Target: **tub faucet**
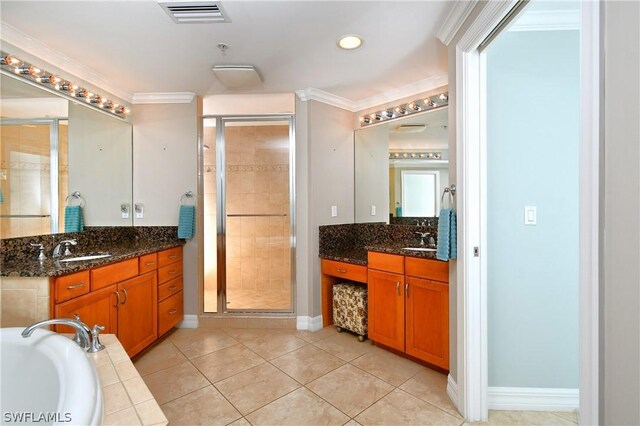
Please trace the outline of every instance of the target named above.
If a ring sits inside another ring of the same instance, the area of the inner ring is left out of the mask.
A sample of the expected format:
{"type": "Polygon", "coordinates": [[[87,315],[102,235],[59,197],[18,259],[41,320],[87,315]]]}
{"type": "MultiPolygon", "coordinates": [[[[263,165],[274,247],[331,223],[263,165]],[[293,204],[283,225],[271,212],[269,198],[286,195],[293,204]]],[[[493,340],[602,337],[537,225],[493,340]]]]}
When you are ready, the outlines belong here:
{"type": "Polygon", "coordinates": [[[69,249],[69,245],[73,245],[74,246],[78,244],[76,240],[75,239],[72,239],[68,240],[64,240],[57,244],[54,248],[52,256],[53,258],[57,258],[62,256],[61,252],[63,247],[64,247],[65,251],[64,250],[64,255],[68,256],[72,254],[70,250],[69,249]]]}
{"type": "Polygon", "coordinates": [[[88,326],[79,320],[67,318],[56,318],[54,319],[46,320],[35,323],[29,326],[22,331],[22,337],[26,338],[30,337],[36,328],[45,327],[51,325],[57,325],[55,324],[70,326],[74,328],[78,337],[77,344],[85,350],[89,349],[91,346],[91,342],[89,334],[87,332],[88,326]]]}

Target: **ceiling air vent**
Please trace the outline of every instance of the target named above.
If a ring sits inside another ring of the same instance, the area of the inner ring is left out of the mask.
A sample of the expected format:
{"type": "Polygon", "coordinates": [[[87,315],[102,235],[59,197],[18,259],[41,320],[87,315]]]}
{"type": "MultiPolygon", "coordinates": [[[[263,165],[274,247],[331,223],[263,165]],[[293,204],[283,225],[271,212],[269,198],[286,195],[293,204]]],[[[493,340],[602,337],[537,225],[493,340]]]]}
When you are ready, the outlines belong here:
{"type": "Polygon", "coordinates": [[[186,23],[218,23],[231,22],[225,14],[219,1],[159,1],[160,6],[165,10],[174,21],[179,24],[186,23]]]}

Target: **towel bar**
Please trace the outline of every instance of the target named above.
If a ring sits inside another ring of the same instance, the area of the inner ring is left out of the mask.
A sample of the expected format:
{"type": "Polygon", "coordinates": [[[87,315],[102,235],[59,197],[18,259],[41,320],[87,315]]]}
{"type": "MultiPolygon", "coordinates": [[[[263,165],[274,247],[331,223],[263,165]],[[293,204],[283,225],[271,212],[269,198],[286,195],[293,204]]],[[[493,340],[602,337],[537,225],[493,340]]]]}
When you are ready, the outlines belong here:
{"type": "Polygon", "coordinates": [[[65,203],[69,202],[68,203],[69,206],[73,202],[68,200],[71,198],[80,200],[80,206],[83,206],[84,204],[84,200],[80,192],[78,191],[74,191],[65,198],[65,203]]]}
{"type": "Polygon", "coordinates": [[[183,200],[185,197],[194,199],[194,205],[196,196],[192,191],[188,191],[181,195],[181,196],[179,200],[179,205],[181,205],[183,204],[183,200]]]}

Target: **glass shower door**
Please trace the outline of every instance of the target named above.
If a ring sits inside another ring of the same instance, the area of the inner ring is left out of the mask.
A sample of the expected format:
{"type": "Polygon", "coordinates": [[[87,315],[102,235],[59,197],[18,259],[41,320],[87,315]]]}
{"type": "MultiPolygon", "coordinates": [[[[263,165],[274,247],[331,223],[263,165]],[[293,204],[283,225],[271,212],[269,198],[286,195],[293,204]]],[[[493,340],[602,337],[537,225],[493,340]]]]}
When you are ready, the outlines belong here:
{"type": "Polygon", "coordinates": [[[223,218],[225,281],[224,302],[227,311],[292,311],[291,237],[292,233],[291,214],[291,119],[258,119],[250,121],[243,119],[223,119],[224,189],[224,211],[223,218]]]}

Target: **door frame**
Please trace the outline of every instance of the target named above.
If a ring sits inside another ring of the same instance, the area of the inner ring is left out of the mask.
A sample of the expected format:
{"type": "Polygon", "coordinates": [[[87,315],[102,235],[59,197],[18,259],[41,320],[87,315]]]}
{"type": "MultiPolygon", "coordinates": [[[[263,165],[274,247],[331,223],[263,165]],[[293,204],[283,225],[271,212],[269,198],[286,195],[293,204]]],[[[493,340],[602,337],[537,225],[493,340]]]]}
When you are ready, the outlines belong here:
{"type": "MultiPolygon", "coordinates": [[[[486,237],[487,233],[486,190],[486,146],[485,109],[482,104],[485,88],[482,78],[483,60],[479,47],[517,4],[518,0],[488,1],[462,33],[455,47],[456,68],[454,104],[456,125],[458,209],[459,218],[456,303],[457,309],[457,396],[458,409],[468,421],[486,420],[488,416],[487,287],[486,237]],[[474,256],[474,248],[479,248],[479,256],[474,256]]],[[[600,40],[600,1],[581,2],[580,19],[581,57],[580,62],[581,85],[580,89],[579,220],[579,344],[580,351],[579,424],[598,424],[600,415],[599,404],[599,266],[601,173],[600,168],[600,101],[601,97],[600,40]]]]}
{"type": "MultiPolygon", "coordinates": [[[[289,317],[296,312],[296,261],[295,252],[296,248],[295,185],[295,122],[293,114],[252,114],[250,115],[204,115],[200,117],[202,125],[207,120],[215,119],[216,125],[216,166],[215,170],[216,188],[216,220],[217,292],[217,312],[205,312],[204,307],[204,273],[199,273],[199,316],[257,316],[262,317],[266,314],[276,317],[281,316],[289,317]],[[289,190],[290,244],[291,276],[290,280],[291,292],[291,309],[282,310],[272,309],[241,309],[227,310],[226,305],[226,248],[225,244],[226,226],[226,193],[224,189],[226,178],[225,169],[218,164],[225,164],[225,152],[224,127],[226,123],[235,122],[255,122],[257,121],[287,121],[289,128],[289,190]]],[[[199,147],[199,199],[204,200],[204,137],[200,137],[199,147]]],[[[204,244],[200,244],[200,269],[204,272],[204,244]]],[[[204,226],[200,226],[199,237],[204,242],[204,226]]]]}

